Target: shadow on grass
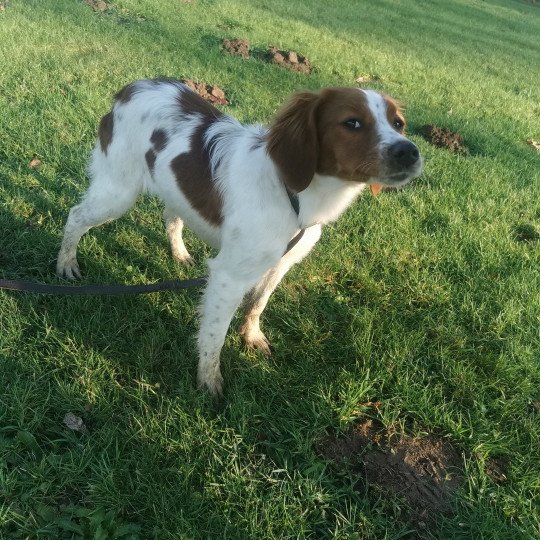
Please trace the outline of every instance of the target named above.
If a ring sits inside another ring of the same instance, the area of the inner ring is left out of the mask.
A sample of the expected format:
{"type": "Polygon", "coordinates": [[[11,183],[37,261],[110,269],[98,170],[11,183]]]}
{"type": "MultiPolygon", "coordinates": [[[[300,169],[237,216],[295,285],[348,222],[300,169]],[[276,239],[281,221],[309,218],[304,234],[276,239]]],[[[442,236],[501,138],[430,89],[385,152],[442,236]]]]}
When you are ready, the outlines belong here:
{"type": "MultiPolygon", "coordinates": [[[[117,374],[109,384],[123,388],[126,395],[117,406],[125,399],[133,411],[134,380],[143,379],[160,383],[159,397],[146,397],[144,406],[157,415],[164,403],[174,403],[184,411],[192,411],[208,420],[214,433],[239,432],[244,440],[240,449],[233,450],[210,437],[208,444],[182,444],[181,424],[170,425],[165,436],[158,440],[140,430],[121,409],[116,410],[103,396],[94,403],[98,414],[86,413],[95,441],[70,435],[62,448],[53,443],[48,452],[54,455],[70,455],[83,445],[90,454],[109,453],[109,445],[120,445],[123,457],[110,454],[105,470],[93,470],[66,483],[58,502],[67,495],[84,508],[95,495],[118,498],[107,503],[129,522],[138,522],[141,514],[154,516],[157,529],[163,531],[188,530],[196,537],[203,537],[192,519],[204,514],[207,523],[217,536],[237,532],[248,537],[249,529],[239,511],[224,517],[220,502],[236,484],[226,470],[231,461],[240,467],[256,462],[267,475],[271,469],[285,469],[292,478],[300,477],[321,487],[335,499],[328,511],[322,513],[315,504],[303,518],[307,528],[324,535],[335,528],[337,514],[347,514],[352,506],[362,509],[382,531],[387,524],[379,521],[381,513],[395,515],[394,532],[409,530],[405,506],[397,512],[391,497],[382,499],[377,491],[355,491],[358,479],[335,471],[314,453],[314,445],[328,427],[332,415],[320,397],[321,382],[330,387],[338,385],[344,370],[354,377],[358,359],[353,327],[341,323],[350,319],[350,307],[337,300],[339,291],[314,289],[302,292],[302,302],[284,308],[294,312],[290,321],[297,326],[316,315],[315,328],[328,336],[322,343],[317,335],[312,336],[317,342],[315,357],[311,357],[302,343],[295,342],[294,333],[285,328],[272,370],[260,365],[247,364],[235,348],[227,346],[223,353],[228,391],[224,406],[216,408],[206,396],[199,397],[194,387],[196,356],[193,337],[197,330],[191,315],[188,324],[179,325],[177,318],[144,297],[86,299],[16,296],[21,313],[36,323],[21,333],[18,341],[22,350],[25,342],[42,340],[42,351],[56,377],[67,381],[81,378],[80,365],[70,366],[62,344],[51,342],[48,337],[50,330],[35,327],[41,319],[56,330],[58,339],[77,349],[102,356],[117,374]],[[159,355],[152,358],[147,336],[154,334],[163,344],[152,345],[159,355]],[[180,530],[175,517],[178,504],[182,504],[186,520],[180,530]],[[224,483],[210,488],[205,482],[209,470],[224,483]],[[100,434],[112,419],[117,424],[103,441],[100,434]],[[83,325],[71,326],[74,320],[89,322],[83,325]],[[113,476],[101,486],[102,476],[113,476]],[[135,319],[135,325],[125,324],[126,319],[135,319]],[[265,441],[261,445],[261,430],[265,431],[265,441]],[[189,476],[184,473],[186,461],[189,465],[189,476]],[[137,482],[133,478],[134,468],[137,472],[137,482]],[[266,461],[259,463],[263,453],[266,461]]],[[[59,239],[38,230],[28,239],[21,219],[12,217],[8,235],[15,244],[35,240],[39,248],[33,259],[34,266],[59,239]]],[[[474,509],[466,496],[458,496],[456,514],[443,527],[455,526],[475,513],[478,528],[499,525],[504,531],[506,523],[474,509]]],[[[49,378],[49,395],[62,396],[65,407],[82,412],[81,393],[75,386],[68,392],[49,378]]],[[[28,193],[29,197],[41,211],[57,212],[46,197],[28,193]]],[[[269,487],[255,472],[255,496],[265,501],[269,487]]],[[[370,363],[385,346],[385,335],[382,331],[375,340],[373,358],[364,358],[360,363],[370,363]]],[[[39,440],[53,440],[62,428],[51,431],[39,427],[35,433],[39,440]]],[[[271,305],[268,311],[268,326],[284,327],[271,305]]],[[[94,261],[92,265],[100,275],[115,275],[114,271],[94,261]]],[[[27,373],[29,367],[12,358],[13,372],[27,373]]],[[[376,294],[362,299],[368,309],[375,309],[376,294]]],[[[403,327],[415,326],[417,321],[402,320],[403,327]]],[[[55,409],[56,419],[59,423],[62,412],[55,409]]],[[[188,293],[189,303],[193,304],[193,295],[188,293]]],[[[14,269],[15,257],[8,268],[14,269]]],[[[201,441],[209,435],[200,433],[201,441]]]]}

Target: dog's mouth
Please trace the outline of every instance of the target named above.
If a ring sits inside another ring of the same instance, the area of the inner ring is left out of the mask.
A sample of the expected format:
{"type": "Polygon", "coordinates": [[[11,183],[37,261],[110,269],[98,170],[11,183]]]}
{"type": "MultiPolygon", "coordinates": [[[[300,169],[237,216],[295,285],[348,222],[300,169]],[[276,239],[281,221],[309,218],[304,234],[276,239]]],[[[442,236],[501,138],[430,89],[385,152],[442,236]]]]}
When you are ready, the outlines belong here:
{"type": "Polygon", "coordinates": [[[413,179],[421,175],[423,166],[421,156],[414,164],[407,168],[402,170],[382,174],[380,178],[373,180],[373,183],[378,183],[392,187],[399,187],[405,185],[413,179]]]}

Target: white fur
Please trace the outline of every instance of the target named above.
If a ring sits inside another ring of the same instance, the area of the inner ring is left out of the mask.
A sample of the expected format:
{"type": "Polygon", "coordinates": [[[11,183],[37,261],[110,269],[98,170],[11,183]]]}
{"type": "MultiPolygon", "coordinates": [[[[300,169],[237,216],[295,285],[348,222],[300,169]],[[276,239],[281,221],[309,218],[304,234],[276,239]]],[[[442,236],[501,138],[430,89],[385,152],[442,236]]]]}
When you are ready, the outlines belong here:
{"type": "MultiPolygon", "coordinates": [[[[133,205],[142,191],[158,196],[165,203],[164,217],[174,257],[185,262],[192,261],[182,241],[182,227],[186,225],[209,244],[219,250],[215,258],[208,260],[209,278],[201,303],[198,382],[214,393],[222,392],[222,380],[219,364],[220,352],[233,314],[245,297],[248,310],[242,333],[247,344],[269,353],[269,344],[259,326],[259,318],[271,294],[290,267],[306,256],[320,237],[321,225],[337,218],[366,186],[316,174],[308,188],[298,194],[300,214],[296,215],[274,164],[261,141],[267,129],[261,126],[243,126],[232,118],[224,117],[213,124],[206,134],[214,180],[223,198],[222,227],[211,225],[195,210],[179,188],[170,165],[172,158],[190,150],[191,135],[201,122],[200,116],[192,111],[180,111],[178,103],[178,93],[190,91],[178,83],[140,81],[135,83],[138,90],[126,103],[116,102],[113,109],[114,125],[112,141],[104,154],[98,141],[92,153],[89,169],[91,184],[81,203],[71,209],[58,259],[57,272],[70,278],[81,276],[75,255],[79,238],[92,227],[119,217],[133,205]],[[151,135],[155,129],[165,129],[169,136],[166,147],[158,153],[151,175],[145,160],[151,135]],[[299,242],[284,255],[288,243],[302,227],[307,229],[299,242]]],[[[382,98],[374,92],[365,92],[381,135],[385,139],[400,137],[389,125],[381,110],[382,98]]]]}

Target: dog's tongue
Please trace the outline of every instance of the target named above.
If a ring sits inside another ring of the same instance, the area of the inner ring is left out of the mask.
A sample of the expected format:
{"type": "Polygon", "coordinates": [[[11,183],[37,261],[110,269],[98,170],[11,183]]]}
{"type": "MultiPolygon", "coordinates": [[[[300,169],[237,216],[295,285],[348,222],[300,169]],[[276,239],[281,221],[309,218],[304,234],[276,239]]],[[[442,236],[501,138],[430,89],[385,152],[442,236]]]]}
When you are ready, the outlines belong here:
{"type": "Polygon", "coordinates": [[[382,184],[370,184],[370,189],[373,196],[377,196],[383,187],[382,184]]]}

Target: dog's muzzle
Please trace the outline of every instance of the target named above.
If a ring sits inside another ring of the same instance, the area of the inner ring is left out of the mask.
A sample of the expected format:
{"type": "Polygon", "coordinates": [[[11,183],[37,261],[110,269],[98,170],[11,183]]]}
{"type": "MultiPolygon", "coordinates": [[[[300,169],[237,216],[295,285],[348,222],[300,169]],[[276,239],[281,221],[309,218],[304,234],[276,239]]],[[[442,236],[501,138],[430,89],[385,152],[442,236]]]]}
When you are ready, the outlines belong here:
{"type": "Polygon", "coordinates": [[[383,180],[390,185],[402,185],[421,174],[422,168],[422,159],[419,151],[416,145],[407,139],[401,139],[389,146],[386,151],[386,173],[383,180]]]}

